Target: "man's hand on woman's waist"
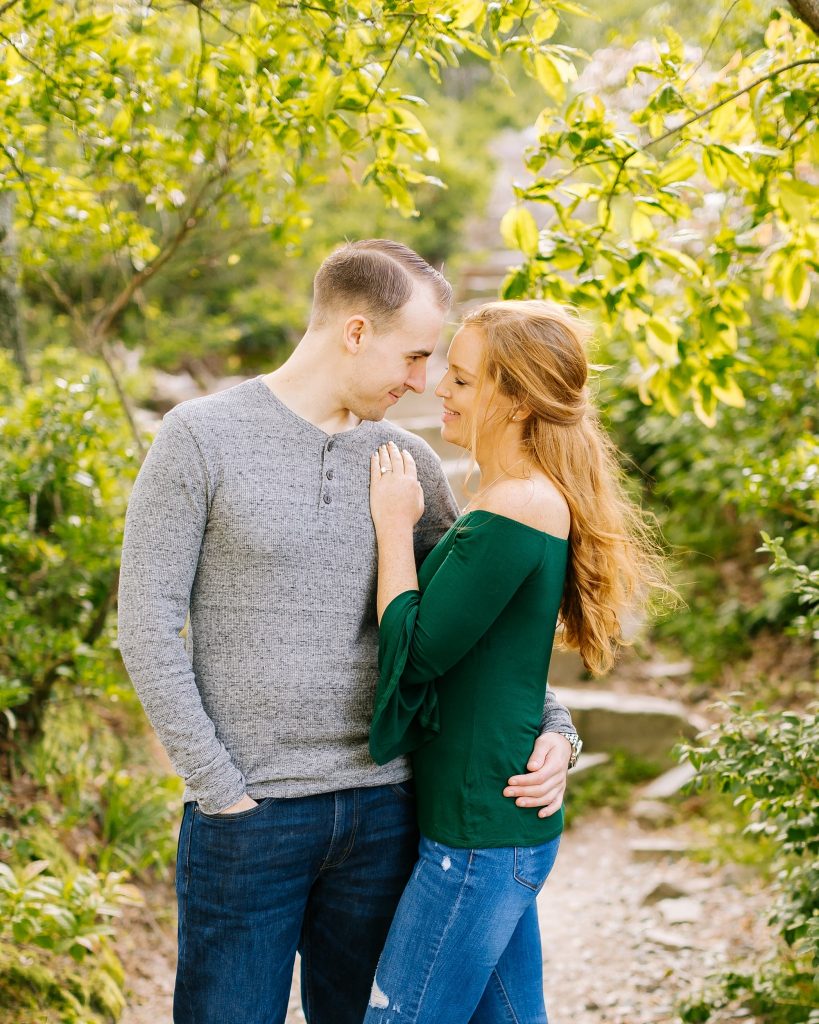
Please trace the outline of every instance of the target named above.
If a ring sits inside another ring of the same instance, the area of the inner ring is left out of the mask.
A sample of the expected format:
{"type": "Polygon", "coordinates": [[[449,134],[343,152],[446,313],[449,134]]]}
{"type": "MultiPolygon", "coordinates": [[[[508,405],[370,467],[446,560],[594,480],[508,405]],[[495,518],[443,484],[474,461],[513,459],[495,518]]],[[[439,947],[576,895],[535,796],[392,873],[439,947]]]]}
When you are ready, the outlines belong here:
{"type": "Polygon", "coordinates": [[[524,807],[540,807],[539,817],[551,816],[561,808],[567,783],[568,766],[572,753],[572,746],[566,736],[555,732],[547,732],[538,737],[527,766],[529,770],[526,774],[511,777],[503,792],[504,796],[516,799],[516,805],[524,807]]]}

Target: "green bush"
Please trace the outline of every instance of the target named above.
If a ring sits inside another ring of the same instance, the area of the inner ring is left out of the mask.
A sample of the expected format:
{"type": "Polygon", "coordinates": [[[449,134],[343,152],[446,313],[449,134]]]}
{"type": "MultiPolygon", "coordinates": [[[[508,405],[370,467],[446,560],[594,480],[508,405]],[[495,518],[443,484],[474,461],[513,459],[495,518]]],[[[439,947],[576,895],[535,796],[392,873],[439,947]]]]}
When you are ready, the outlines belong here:
{"type": "Polygon", "coordinates": [[[90,358],[51,347],[34,360],[36,383],[25,386],[7,354],[0,352],[0,588],[0,634],[4,639],[0,654],[0,736],[7,753],[39,735],[46,706],[58,681],[73,681],[83,687],[79,661],[103,658],[111,672],[116,672],[117,656],[106,633],[108,613],[115,597],[122,527],[129,485],[137,468],[123,417],[111,388],[90,358]]]}
{"type": "Polygon", "coordinates": [[[690,1001],[682,1010],[682,1019],[690,1024],[708,1020],[709,1009],[741,996],[747,1005],[764,1020],[784,1024],[800,1024],[812,1020],[811,1009],[819,1004],[819,725],[818,704],[811,705],[804,714],[789,712],[773,715],[761,709],[743,710],[737,703],[719,703],[728,714],[727,720],[712,727],[698,745],[682,745],[679,749],[698,771],[693,787],[711,786],[734,795],[734,804],[746,810],[745,834],[764,836],[773,843],[773,907],[769,921],[780,935],[781,947],[753,973],[726,975],[714,989],[690,1001]]]}
{"type": "Polygon", "coordinates": [[[124,906],[142,902],[138,890],[124,882],[122,875],[115,873],[103,875],[77,869],[66,875],[52,875],[48,861],[33,861],[16,870],[0,861],[0,1001],[8,1014],[3,1021],[31,1022],[30,1010],[48,1011],[49,1015],[38,1019],[59,1021],[63,1024],[86,1024],[118,1018],[124,1007],[122,967],[110,947],[111,923],[124,906]]]}
{"type": "Polygon", "coordinates": [[[140,902],[139,890],[127,880],[168,871],[175,852],[173,824],[179,809],[180,781],[158,776],[148,745],[134,740],[146,736],[147,722],[126,677],[116,649],[112,611],[127,494],[137,466],[132,440],[107,377],[89,357],[51,347],[33,358],[34,382],[25,386],[8,358],[0,351],[0,573],[0,738],[5,756],[0,773],[0,999],[4,1024],[58,1021],[62,1024],[93,1024],[118,1018],[124,1006],[124,974],[110,941],[122,909],[140,902]]]}
{"type": "MultiPolygon", "coordinates": [[[[808,310],[797,320],[786,318],[771,304],[760,300],[749,310],[751,321],[743,340],[750,368],[742,381],[744,397],[741,406],[721,406],[715,426],[708,428],[689,411],[673,418],[659,406],[645,406],[628,386],[630,370],[626,341],[608,342],[596,356],[610,367],[599,377],[600,401],[615,439],[644,481],[647,502],[660,519],[665,537],[679,558],[680,572],[675,582],[688,604],[655,625],[653,640],[669,644],[693,660],[696,680],[718,685],[724,666],[752,656],[755,638],[767,633],[776,643],[805,608],[792,574],[769,570],[771,560],[760,547],[760,535],[782,538],[788,557],[809,573],[819,558],[816,522],[819,515],[819,452],[814,431],[819,414],[815,384],[816,344],[819,316],[808,310]]],[[[793,644],[810,639],[803,630],[793,644]]]]}

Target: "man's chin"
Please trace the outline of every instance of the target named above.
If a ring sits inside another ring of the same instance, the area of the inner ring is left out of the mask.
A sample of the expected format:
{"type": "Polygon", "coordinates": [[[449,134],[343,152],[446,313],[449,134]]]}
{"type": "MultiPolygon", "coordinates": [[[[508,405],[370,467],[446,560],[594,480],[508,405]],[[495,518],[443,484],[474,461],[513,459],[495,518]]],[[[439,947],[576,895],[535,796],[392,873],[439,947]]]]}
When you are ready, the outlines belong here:
{"type": "Polygon", "coordinates": [[[369,421],[378,422],[384,419],[389,407],[382,407],[372,407],[352,409],[350,411],[358,418],[363,421],[369,421]]]}

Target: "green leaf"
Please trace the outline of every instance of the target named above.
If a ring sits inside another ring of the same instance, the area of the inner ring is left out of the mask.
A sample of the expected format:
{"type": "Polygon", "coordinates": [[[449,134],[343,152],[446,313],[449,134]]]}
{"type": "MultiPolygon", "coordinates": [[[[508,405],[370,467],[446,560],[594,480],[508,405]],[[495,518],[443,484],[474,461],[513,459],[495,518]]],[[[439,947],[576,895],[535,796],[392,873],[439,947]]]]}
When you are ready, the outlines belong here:
{"type": "Polygon", "coordinates": [[[524,297],[528,291],[529,283],[529,275],[525,268],[520,268],[506,278],[501,288],[501,297],[504,299],[516,299],[524,297]]]}
{"type": "Polygon", "coordinates": [[[537,53],[534,58],[534,65],[536,77],[546,93],[557,103],[564,103],[566,93],[564,81],[556,64],[550,57],[542,53],[537,53]]]}
{"type": "Polygon", "coordinates": [[[677,182],[688,181],[698,168],[697,162],[691,154],[686,153],[678,156],[664,164],[656,176],[657,183],[662,186],[677,182]]]}
{"type": "Polygon", "coordinates": [[[532,36],[535,42],[539,44],[551,38],[559,26],[560,22],[559,16],[555,10],[548,10],[537,17],[532,27],[532,36]]]}
{"type": "Polygon", "coordinates": [[[655,238],[658,233],[650,217],[639,208],[635,208],[632,212],[630,220],[630,233],[634,241],[638,242],[655,238]]]}
{"type": "Polygon", "coordinates": [[[746,404],[744,395],[738,384],[734,379],[730,379],[724,385],[712,384],[712,390],[717,399],[724,404],[737,408],[743,408],[746,404]]]}
{"type": "Polygon", "coordinates": [[[453,9],[453,26],[457,28],[464,28],[470,25],[474,22],[484,13],[485,7],[483,0],[459,0],[459,2],[451,5],[453,9]]]}
{"type": "Polygon", "coordinates": [[[724,185],[727,177],[727,169],[721,157],[721,153],[715,147],[708,147],[703,150],[702,161],[703,171],[712,185],[719,189],[724,185]]]}
{"type": "Polygon", "coordinates": [[[784,301],[787,307],[793,311],[803,309],[807,306],[811,290],[811,284],[807,268],[802,259],[795,257],[785,267],[783,273],[782,292],[784,301]]]}
{"type": "Polygon", "coordinates": [[[814,217],[814,210],[819,202],[819,188],[808,183],[790,179],[781,179],[779,183],[779,198],[781,206],[790,217],[801,223],[806,223],[814,217]]]}
{"type": "Polygon", "coordinates": [[[645,326],[646,342],[650,350],[656,354],[666,365],[675,365],[680,362],[677,341],[680,332],[667,321],[657,317],[653,317],[646,322],[645,326]]]}
{"type": "Polygon", "coordinates": [[[531,257],[537,254],[539,245],[539,233],[536,221],[530,212],[524,206],[516,206],[509,210],[501,220],[500,229],[503,240],[508,248],[520,250],[526,255],[531,257]]]}

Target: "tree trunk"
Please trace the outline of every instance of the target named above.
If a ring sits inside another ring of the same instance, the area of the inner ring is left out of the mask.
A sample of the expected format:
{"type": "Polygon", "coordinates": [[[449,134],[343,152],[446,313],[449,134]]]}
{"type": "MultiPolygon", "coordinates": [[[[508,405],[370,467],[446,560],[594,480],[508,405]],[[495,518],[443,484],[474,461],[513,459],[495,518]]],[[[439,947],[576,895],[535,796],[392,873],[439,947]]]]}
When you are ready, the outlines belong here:
{"type": "Polygon", "coordinates": [[[19,309],[20,293],[18,282],[18,266],[13,227],[14,196],[10,191],[0,193],[0,345],[11,350],[26,383],[32,382],[24,347],[22,325],[19,309]]]}
{"type": "Polygon", "coordinates": [[[790,5],[796,15],[808,25],[814,32],[819,33],[819,0],[789,0],[790,5]]]}

